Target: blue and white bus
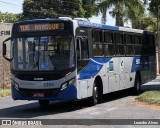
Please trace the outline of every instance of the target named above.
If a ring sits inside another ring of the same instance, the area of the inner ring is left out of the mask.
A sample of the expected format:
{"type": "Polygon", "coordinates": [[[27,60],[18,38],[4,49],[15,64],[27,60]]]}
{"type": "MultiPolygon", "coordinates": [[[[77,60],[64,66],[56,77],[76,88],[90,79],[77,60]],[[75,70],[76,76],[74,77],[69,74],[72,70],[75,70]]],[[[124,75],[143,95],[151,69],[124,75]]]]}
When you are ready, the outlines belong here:
{"type": "Polygon", "coordinates": [[[89,98],[93,105],[97,104],[101,100],[103,95],[108,93],[130,88],[132,88],[136,91],[140,91],[140,85],[156,78],[156,63],[155,44],[154,33],[146,31],[128,28],[92,23],[86,20],[65,18],[59,18],[55,19],[42,19],[22,21],[13,25],[11,38],[9,38],[3,42],[3,55],[11,64],[11,80],[12,98],[15,100],[38,100],[41,107],[49,104],[49,101],[60,100],[67,101],[89,98]],[[10,57],[7,56],[7,47],[6,42],[11,40],[11,50],[10,57]]]}

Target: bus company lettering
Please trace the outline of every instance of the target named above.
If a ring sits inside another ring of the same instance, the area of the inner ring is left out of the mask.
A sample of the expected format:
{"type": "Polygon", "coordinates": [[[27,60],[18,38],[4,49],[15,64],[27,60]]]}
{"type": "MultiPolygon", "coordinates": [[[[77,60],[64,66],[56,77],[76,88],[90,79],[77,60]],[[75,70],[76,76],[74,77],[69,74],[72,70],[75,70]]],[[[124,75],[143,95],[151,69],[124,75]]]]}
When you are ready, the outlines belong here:
{"type": "Polygon", "coordinates": [[[0,36],[6,36],[10,35],[10,31],[6,30],[8,31],[0,31],[0,36]]]}

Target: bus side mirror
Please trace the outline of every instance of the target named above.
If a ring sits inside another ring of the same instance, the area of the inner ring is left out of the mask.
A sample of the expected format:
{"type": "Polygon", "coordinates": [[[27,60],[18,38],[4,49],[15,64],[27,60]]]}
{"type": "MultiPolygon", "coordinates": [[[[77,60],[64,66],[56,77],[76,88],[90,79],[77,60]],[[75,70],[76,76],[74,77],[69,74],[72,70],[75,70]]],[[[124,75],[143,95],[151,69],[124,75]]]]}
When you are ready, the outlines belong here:
{"type": "Polygon", "coordinates": [[[12,39],[11,38],[11,37],[7,38],[3,43],[3,53],[2,51],[3,56],[6,60],[11,61],[13,58],[7,56],[7,47],[6,42],[12,39]]]}

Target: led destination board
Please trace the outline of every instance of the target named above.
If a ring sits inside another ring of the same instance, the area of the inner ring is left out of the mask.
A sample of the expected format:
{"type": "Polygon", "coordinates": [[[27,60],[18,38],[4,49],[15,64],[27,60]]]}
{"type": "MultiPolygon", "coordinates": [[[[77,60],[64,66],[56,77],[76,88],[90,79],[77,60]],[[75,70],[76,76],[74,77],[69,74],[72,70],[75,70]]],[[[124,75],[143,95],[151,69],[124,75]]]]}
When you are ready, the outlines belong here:
{"type": "Polygon", "coordinates": [[[20,25],[19,27],[19,31],[22,32],[38,31],[43,31],[58,30],[63,30],[64,28],[64,23],[49,23],[45,24],[34,24],[20,25]]]}

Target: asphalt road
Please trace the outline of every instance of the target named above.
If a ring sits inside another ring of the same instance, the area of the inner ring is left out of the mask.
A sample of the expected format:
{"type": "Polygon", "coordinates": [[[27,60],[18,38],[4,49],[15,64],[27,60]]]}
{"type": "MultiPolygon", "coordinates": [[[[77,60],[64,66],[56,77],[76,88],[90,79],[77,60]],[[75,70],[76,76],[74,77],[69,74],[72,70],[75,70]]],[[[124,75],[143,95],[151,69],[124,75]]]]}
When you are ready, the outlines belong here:
{"type": "MultiPolygon", "coordinates": [[[[58,121],[62,121],[62,125],[56,125],[56,127],[71,127],[75,128],[80,127],[100,127],[123,128],[125,127],[130,128],[139,127],[137,128],[145,127],[149,128],[151,127],[156,128],[160,127],[160,120],[159,121],[159,126],[157,125],[133,125],[134,123],[130,125],[116,126],[118,125],[105,125],[101,124],[102,121],[100,120],[100,126],[98,126],[98,122],[99,120],[93,120],[95,119],[114,119],[127,119],[123,121],[127,121],[129,119],[133,119],[133,123],[135,119],[160,119],[160,112],[160,107],[151,107],[148,105],[139,104],[134,100],[136,96],[131,94],[129,90],[124,90],[126,91],[122,91],[105,95],[102,103],[95,106],[89,106],[88,104],[88,100],[79,101],[73,102],[51,102],[47,109],[40,108],[38,102],[36,101],[15,101],[10,97],[0,98],[0,118],[3,119],[36,119],[34,120],[43,119],[84,119],[81,121],[85,121],[85,119],[93,119],[87,121],[91,121],[91,124],[80,125],[65,125],[64,120],[60,120],[58,121]],[[91,125],[92,123],[97,125],[91,125]],[[97,124],[95,122],[97,121],[97,124]]],[[[142,86],[142,91],[149,90],[160,89],[160,77],[156,77],[158,78],[142,86]]],[[[46,125],[48,126],[38,126],[47,128],[52,126],[46,125]]],[[[80,122],[80,124],[83,124],[83,122],[80,122]]],[[[5,126],[0,126],[0,127],[4,127],[5,126]]]]}

